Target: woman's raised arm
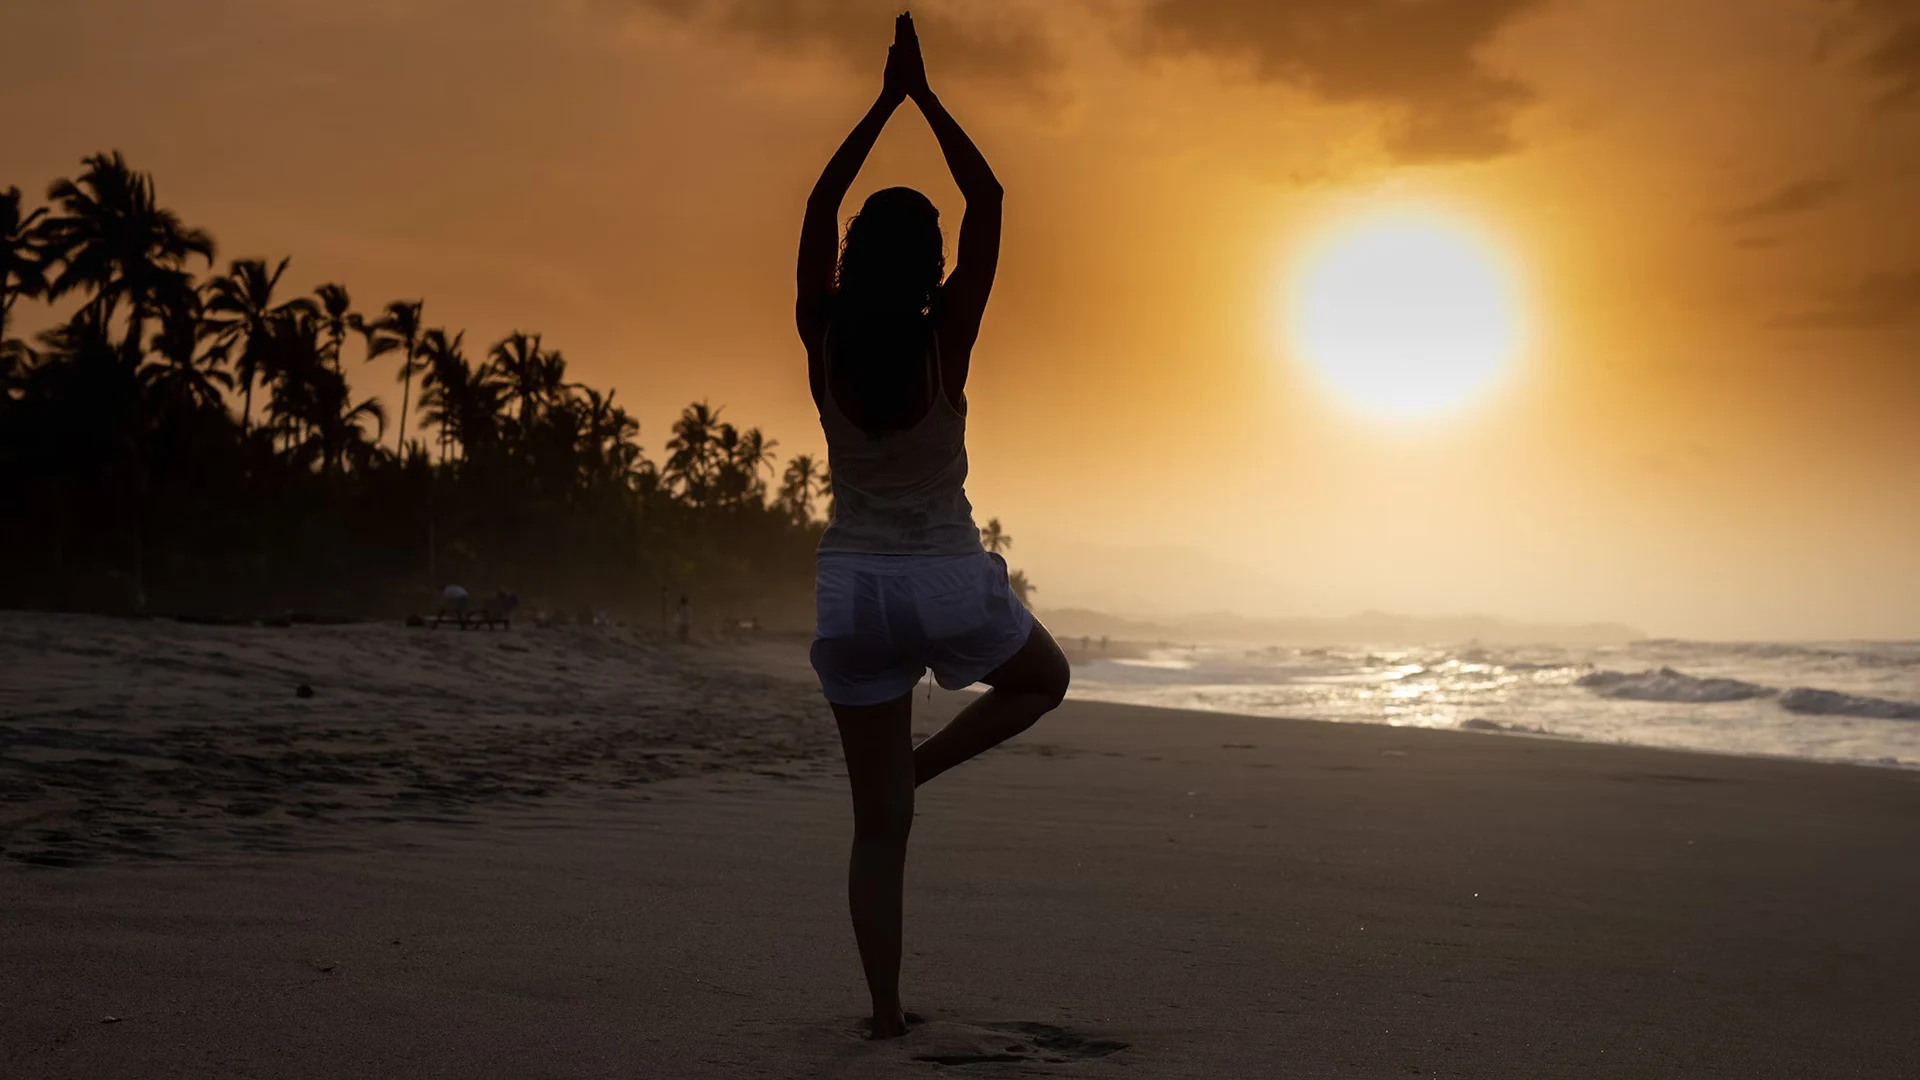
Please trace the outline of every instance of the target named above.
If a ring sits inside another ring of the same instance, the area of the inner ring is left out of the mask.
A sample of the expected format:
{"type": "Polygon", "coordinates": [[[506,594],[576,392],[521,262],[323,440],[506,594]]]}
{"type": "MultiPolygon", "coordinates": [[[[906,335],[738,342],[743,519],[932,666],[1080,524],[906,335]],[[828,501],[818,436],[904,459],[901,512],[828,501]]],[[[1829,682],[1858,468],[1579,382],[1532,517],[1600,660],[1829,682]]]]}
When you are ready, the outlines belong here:
{"type": "Polygon", "coordinates": [[[945,282],[942,328],[947,350],[943,358],[951,392],[963,388],[971,347],[976,339],[995,276],[1000,245],[1003,190],[983,155],[927,85],[918,42],[909,18],[902,16],[904,32],[900,34],[893,52],[906,51],[907,92],[927,119],[954,179],[966,201],[955,268],[945,282]]]}
{"type": "Polygon", "coordinates": [[[832,292],[839,245],[839,212],[842,202],[889,118],[905,96],[890,80],[878,98],[833,155],[813,189],[807,203],[798,255],[796,317],[797,327],[810,352],[817,348],[825,328],[825,302],[832,292]]]}
{"type": "MultiPolygon", "coordinates": [[[[909,16],[903,14],[896,19],[896,39],[888,54],[881,94],[829,161],[808,199],[799,251],[796,317],[798,329],[812,356],[825,330],[825,301],[832,292],[839,245],[839,208],[892,113],[917,88],[925,88],[925,76],[909,16]]],[[[813,381],[818,388],[818,371],[813,381]]]]}

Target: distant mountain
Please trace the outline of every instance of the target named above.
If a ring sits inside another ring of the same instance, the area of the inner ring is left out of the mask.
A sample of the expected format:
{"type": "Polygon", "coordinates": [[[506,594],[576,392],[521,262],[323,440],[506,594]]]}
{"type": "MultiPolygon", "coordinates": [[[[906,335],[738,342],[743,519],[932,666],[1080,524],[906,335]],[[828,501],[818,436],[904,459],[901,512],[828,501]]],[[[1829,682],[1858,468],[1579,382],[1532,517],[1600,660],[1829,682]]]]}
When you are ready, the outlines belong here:
{"type": "Polygon", "coordinates": [[[1221,558],[1192,547],[1107,545],[1076,542],[1057,544],[1036,538],[1030,543],[1023,539],[1007,556],[1015,567],[1024,569],[1039,586],[1040,600],[1051,605],[1109,611],[1124,611],[1152,618],[1171,617],[1173,613],[1212,610],[1290,611],[1315,610],[1315,606],[1296,589],[1247,564],[1221,558]]]}
{"type": "Polygon", "coordinates": [[[1395,645],[1480,643],[1508,645],[1533,644],[1596,645],[1644,640],[1644,633],[1622,624],[1598,623],[1571,625],[1531,624],[1483,616],[1427,617],[1368,612],[1344,618],[1253,618],[1223,612],[1153,620],[1129,619],[1080,608],[1045,609],[1039,613],[1047,626],[1059,638],[1107,636],[1118,640],[1297,645],[1395,645]]]}

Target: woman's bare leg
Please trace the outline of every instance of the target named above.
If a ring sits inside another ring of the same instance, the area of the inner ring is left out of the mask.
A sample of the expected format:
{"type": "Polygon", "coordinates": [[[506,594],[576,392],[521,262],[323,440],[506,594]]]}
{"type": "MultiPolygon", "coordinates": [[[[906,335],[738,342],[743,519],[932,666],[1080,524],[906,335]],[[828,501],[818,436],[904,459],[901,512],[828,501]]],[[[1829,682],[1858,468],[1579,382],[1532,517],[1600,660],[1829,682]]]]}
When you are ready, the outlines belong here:
{"type": "Polygon", "coordinates": [[[914,810],[915,756],[911,739],[911,693],[878,706],[832,706],[842,739],[854,806],[855,832],[849,865],[848,888],[849,906],[861,960],[872,999],[872,1034],[875,1039],[904,1035],[906,1024],[899,994],[899,974],[901,965],[904,861],[914,810]]]}
{"type": "Polygon", "coordinates": [[[914,780],[916,786],[1029,729],[1042,715],[1060,705],[1070,681],[1070,666],[1048,631],[1036,620],[1021,651],[982,680],[992,688],[958,713],[945,727],[912,749],[914,780]]]}

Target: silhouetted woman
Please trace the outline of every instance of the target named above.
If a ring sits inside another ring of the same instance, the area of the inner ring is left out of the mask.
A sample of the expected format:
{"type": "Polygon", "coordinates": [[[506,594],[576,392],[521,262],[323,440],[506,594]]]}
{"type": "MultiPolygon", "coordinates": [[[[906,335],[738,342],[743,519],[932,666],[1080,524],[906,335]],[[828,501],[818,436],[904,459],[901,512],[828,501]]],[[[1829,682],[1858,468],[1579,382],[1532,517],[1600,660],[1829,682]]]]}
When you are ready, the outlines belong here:
{"type": "Polygon", "coordinates": [[[809,198],[799,251],[797,325],[807,348],[810,383],[828,445],[834,508],[817,556],[815,639],[810,656],[838,723],[849,773],[856,822],[848,882],[850,910],[873,1005],[872,1034],[888,1038],[907,1030],[899,994],[903,871],[917,785],[1027,729],[1061,701],[1069,682],[1068,664],[1055,642],[1012,593],[1004,560],[983,550],[963,487],[967,475],[965,386],[973,348],[994,277],[1000,241],[1002,190],[981,154],[930,91],[910,16],[899,17],[880,96],[830,161],[809,198]],[[966,202],[954,272],[944,278],[944,243],[935,206],[916,190],[890,187],[870,196],[839,243],[838,208],[890,115],[910,97],[928,121],[966,202]],[[990,688],[918,747],[911,743],[911,692],[928,667],[948,690],[984,681],[990,688]]]}

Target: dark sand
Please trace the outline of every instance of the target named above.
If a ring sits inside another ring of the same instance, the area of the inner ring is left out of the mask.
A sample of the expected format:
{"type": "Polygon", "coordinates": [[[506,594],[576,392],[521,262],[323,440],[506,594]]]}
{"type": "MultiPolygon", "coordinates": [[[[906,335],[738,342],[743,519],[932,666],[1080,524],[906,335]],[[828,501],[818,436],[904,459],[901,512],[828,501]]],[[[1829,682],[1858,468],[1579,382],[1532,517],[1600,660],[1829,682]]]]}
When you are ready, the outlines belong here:
{"type": "MultiPolygon", "coordinates": [[[[847,811],[823,709],[808,688],[762,675],[715,675],[750,654],[538,636],[412,638],[395,629],[206,630],[8,616],[0,626],[0,796],[0,1076],[549,1077],[1059,1076],[1196,1077],[1920,1077],[1920,773],[1583,745],[1538,739],[1263,720],[1071,703],[1022,741],[923,788],[909,870],[907,999],[930,1022],[898,1042],[866,1043],[854,1031],[865,1000],[841,898],[847,811]],[[594,657],[574,704],[546,709],[545,671],[567,652],[594,657]],[[295,714],[290,680],[319,655],[339,668],[295,714]],[[410,693],[414,649],[434,651],[442,695],[410,693]],[[221,682],[200,674],[196,650],[226,654],[221,682]],[[461,769],[506,778],[461,795],[461,769]],[[288,744],[243,742],[263,722],[288,744]],[[310,816],[289,812],[297,801],[344,804],[310,816]],[[174,658],[150,671],[124,650],[174,658]],[[250,786],[266,810],[227,797],[250,786]]],[[[956,700],[942,694],[926,712],[928,729],[956,700]]]]}

